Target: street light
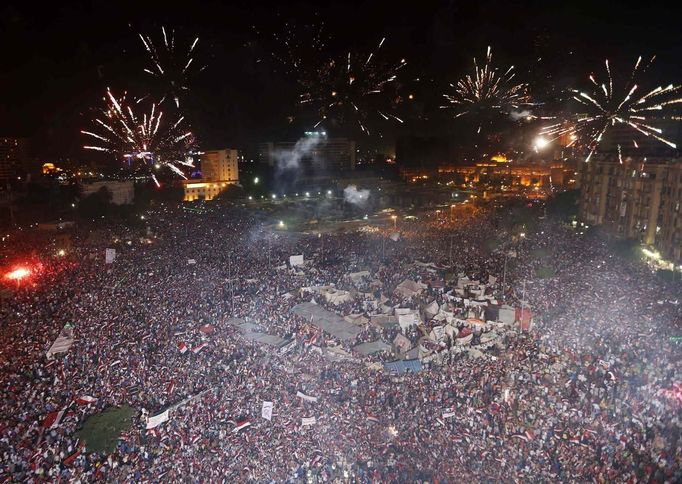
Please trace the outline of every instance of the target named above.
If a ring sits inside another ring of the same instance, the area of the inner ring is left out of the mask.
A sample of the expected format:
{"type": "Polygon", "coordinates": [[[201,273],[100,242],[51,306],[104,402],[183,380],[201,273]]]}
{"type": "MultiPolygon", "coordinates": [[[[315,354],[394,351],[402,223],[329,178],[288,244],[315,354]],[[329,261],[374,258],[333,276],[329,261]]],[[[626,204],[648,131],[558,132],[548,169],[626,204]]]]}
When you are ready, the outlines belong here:
{"type": "Polygon", "coordinates": [[[255,177],[253,181],[254,184],[258,184],[259,182],[259,177],[255,177]]]}

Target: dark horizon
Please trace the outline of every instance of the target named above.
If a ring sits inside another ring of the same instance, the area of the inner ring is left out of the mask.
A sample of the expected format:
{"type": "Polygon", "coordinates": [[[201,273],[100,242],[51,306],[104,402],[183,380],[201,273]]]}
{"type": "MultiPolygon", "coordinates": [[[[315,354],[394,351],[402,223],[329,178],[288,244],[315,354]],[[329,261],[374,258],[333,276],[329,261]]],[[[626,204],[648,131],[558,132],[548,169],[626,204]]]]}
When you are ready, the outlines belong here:
{"type": "MultiPolygon", "coordinates": [[[[242,1],[227,5],[212,1],[193,8],[182,5],[87,2],[34,8],[27,4],[10,3],[0,9],[5,71],[0,81],[0,135],[30,138],[33,156],[87,158],[79,130],[90,125],[90,107],[97,106],[105,87],[136,90],[144,80],[143,67],[145,56],[137,31],[145,31],[157,36],[161,26],[174,27],[186,38],[200,36],[198,54],[209,67],[194,80],[187,104],[194,130],[203,145],[245,148],[259,141],[296,138],[312,123],[299,116],[292,81],[274,71],[267,57],[268,39],[254,32],[253,25],[263,32],[278,30],[286,20],[320,18],[331,38],[329,51],[338,57],[350,48],[367,53],[386,35],[385,56],[393,58],[405,57],[408,63],[399,88],[416,96],[405,112],[410,125],[387,128],[388,140],[400,134],[445,133],[459,129],[438,107],[447,84],[470,70],[471,57],[481,58],[489,44],[499,66],[515,64],[519,78],[539,90],[582,83],[590,71],[601,72],[605,56],[615,65],[629,70],[638,55],[658,55],[650,76],[665,83],[682,80],[682,68],[675,61],[682,53],[682,45],[677,38],[677,20],[682,7],[653,9],[644,4],[592,5],[587,2],[573,2],[556,5],[538,2],[497,5],[493,2],[465,3],[450,1],[428,1],[406,7],[374,2],[299,2],[284,7],[261,1],[257,6],[242,1]]],[[[375,138],[356,136],[360,146],[379,144],[375,138]]]]}

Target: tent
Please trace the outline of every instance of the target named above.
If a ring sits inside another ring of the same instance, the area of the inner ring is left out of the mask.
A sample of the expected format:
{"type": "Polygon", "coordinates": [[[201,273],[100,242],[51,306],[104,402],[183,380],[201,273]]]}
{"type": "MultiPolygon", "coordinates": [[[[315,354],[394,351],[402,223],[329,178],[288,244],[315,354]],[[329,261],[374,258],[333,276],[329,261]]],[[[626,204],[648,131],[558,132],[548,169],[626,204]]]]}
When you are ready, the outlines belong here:
{"type": "Polygon", "coordinates": [[[366,356],[384,351],[390,350],[391,346],[387,344],[380,340],[375,341],[362,343],[353,347],[353,351],[354,351],[366,356]]]}
{"type": "Polygon", "coordinates": [[[418,283],[410,279],[406,279],[401,283],[397,286],[394,292],[398,295],[404,298],[409,298],[421,293],[426,287],[424,284],[418,283]]]}

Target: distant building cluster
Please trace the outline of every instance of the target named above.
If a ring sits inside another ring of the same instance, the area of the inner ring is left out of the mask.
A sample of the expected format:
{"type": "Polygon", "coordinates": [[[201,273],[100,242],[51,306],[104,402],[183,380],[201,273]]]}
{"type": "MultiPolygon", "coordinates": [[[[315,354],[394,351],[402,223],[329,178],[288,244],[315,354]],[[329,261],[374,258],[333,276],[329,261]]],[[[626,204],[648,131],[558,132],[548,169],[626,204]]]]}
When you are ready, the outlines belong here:
{"type": "Polygon", "coordinates": [[[28,158],[26,141],[22,138],[4,137],[0,139],[0,181],[7,181],[11,179],[15,179],[24,169],[28,158]]]}
{"type": "Polygon", "coordinates": [[[581,175],[581,187],[580,214],[582,219],[588,223],[606,226],[622,237],[636,239],[659,250],[663,258],[678,264],[682,263],[682,158],[626,158],[621,165],[617,155],[606,155],[602,157],[595,157],[588,163],[584,163],[581,175]]]}
{"type": "Polygon", "coordinates": [[[259,163],[275,168],[280,162],[286,162],[286,158],[293,154],[300,155],[299,163],[302,171],[308,176],[313,176],[318,174],[341,173],[350,170],[354,170],[356,165],[356,142],[345,138],[328,138],[325,132],[307,132],[305,138],[296,142],[270,142],[260,143],[257,148],[257,155],[259,163]],[[309,142],[304,144],[301,140],[309,142]]]}

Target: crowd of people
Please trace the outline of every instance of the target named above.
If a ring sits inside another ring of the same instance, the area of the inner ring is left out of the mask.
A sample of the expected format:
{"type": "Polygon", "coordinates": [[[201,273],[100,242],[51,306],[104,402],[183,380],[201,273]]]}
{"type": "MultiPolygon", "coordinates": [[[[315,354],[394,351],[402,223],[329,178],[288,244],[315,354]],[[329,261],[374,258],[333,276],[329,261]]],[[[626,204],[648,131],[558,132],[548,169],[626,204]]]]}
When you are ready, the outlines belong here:
{"type": "Polygon", "coordinates": [[[295,233],[271,227],[260,209],[226,206],[196,213],[169,204],[151,210],[139,226],[111,225],[89,234],[76,232],[64,257],[43,250],[44,239],[15,235],[24,241],[3,246],[4,262],[41,258],[41,271],[12,288],[14,294],[2,304],[0,342],[0,475],[3,481],[199,481],[218,482],[357,481],[505,481],[682,482],[680,335],[682,320],[679,285],[662,282],[642,264],[615,256],[603,238],[577,231],[550,218],[542,220],[534,232],[492,251],[486,241],[500,232],[505,209],[493,210],[458,226],[437,226],[421,220],[401,221],[396,238],[390,228],[376,232],[295,233]],[[367,320],[381,308],[367,309],[370,291],[386,306],[419,309],[450,290],[449,274],[464,274],[475,280],[498,279],[489,289],[499,301],[518,307],[520,300],[534,311],[534,324],[476,358],[451,351],[419,372],[389,373],[374,363],[398,357],[390,352],[366,357],[352,352],[356,343],[380,339],[390,345],[400,332],[414,345],[422,335],[417,328],[378,327],[366,321],[355,339],[341,341],[290,311],[297,304],[311,300],[343,316],[362,314],[367,320]],[[134,420],[112,449],[94,452],[77,432],[89,418],[111,407],[135,408],[134,420]],[[236,321],[249,322],[258,330],[294,343],[286,352],[245,338],[236,321]],[[355,296],[336,306],[300,288],[332,285],[355,296]],[[73,345],[65,352],[47,357],[47,351],[64,327],[73,327],[73,345]],[[424,282],[429,288],[416,297],[404,298],[394,290],[405,279],[424,282]],[[556,274],[546,278],[537,277],[538,251],[549,252],[556,274]],[[316,348],[335,345],[354,357],[331,360],[316,348]],[[289,268],[287,263],[293,254],[304,254],[306,268],[289,268]],[[366,270],[371,275],[355,286],[347,275],[366,270]],[[150,429],[147,420],[168,410],[168,419],[150,429]],[[105,248],[116,249],[115,261],[105,265],[105,248]],[[272,402],[272,418],[263,418],[263,402],[272,402]],[[433,278],[445,281],[441,289],[430,286],[433,278]],[[433,264],[431,271],[414,261],[433,264]]]}

